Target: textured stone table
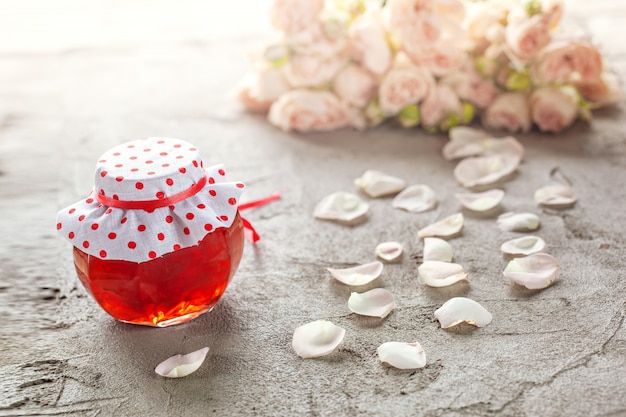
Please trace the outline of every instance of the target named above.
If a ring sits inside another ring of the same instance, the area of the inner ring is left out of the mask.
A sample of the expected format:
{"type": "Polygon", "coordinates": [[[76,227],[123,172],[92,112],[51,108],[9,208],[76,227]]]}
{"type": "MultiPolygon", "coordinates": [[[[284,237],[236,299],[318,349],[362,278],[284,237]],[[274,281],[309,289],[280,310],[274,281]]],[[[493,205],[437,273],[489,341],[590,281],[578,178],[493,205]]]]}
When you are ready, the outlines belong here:
{"type": "MultiPolygon", "coordinates": [[[[452,177],[453,165],[439,155],[446,138],[386,126],[366,132],[345,130],[327,134],[296,135],[277,131],[258,117],[242,113],[228,96],[248,66],[246,52],[268,33],[267,2],[245,1],[216,2],[188,1],[181,7],[165,1],[93,2],[89,9],[80,1],[0,1],[0,11],[0,416],[36,415],[139,416],[259,415],[358,416],[390,415],[401,416],[621,416],[626,415],[625,241],[626,219],[624,106],[598,112],[592,126],[580,123],[558,137],[534,133],[520,136],[528,152],[516,178],[505,184],[504,210],[535,211],[543,221],[539,234],[562,264],[557,284],[537,293],[511,287],[500,275],[506,263],[499,251],[500,243],[516,235],[499,231],[493,219],[467,215],[463,236],[451,240],[457,259],[469,271],[471,284],[436,290],[425,288],[416,281],[421,245],[416,238],[417,229],[459,209],[453,194],[461,190],[452,177]],[[241,267],[223,299],[212,312],[184,325],[163,329],[127,325],[113,321],[86,294],[74,275],[70,245],[55,234],[55,212],[85,195],[92,184],[92,172],[98,156],[113,145],[152,134],[186,139],[203,149],[206,163],[225,162],[233,178],[247,182],[246,200],[281,191],[282,200],[246,213],[263,237],[255,247],[247,244],[241,267]],[[353,179],[371,167],[435,188],[441,202],[435,211],[418,215],[392,210],[389,199],[372,200],[368,223],[350,228],[313,220],[311,213],[317,201],[334,190],[354,191],[353,179]],[[401,263],[388,266],[377,283],[395,293],[398,307],[386,320],[367,320],[349,313],[346,302],[350,289],[333,281],[325,267],[342,267],[372,260],[375,244],[392,239],[403,242],[407,250],[401,263]],[[301,360],[290,348],[292,332],[296,326],[324,317],[347,329],[346,338],[337,352],[319,360],[301,360]],[[431,313],[449,297],[463,294],[479,301],[493,313],[493,323],[482,329],[441,330],[431,313]],[[374,353],[379,343],[392,340],[421,342],[428,355],[428,367],[413,373],[381,366],[374,353]],[[209,358],[195,374],[181,380],[166,380],[153,373],[155,365],[171,355],[194,350],[209,345],[209,358]],[[531,195],[556,176],[567,177],[580,200],[574,208],[562,211],[538,210],[531,195]]],[[[579,0],[566,3],[569,15],[582,21],[604,46],[606,55],[622,77],[626,74],[626,5],[610,0],[587,2],[579,0]]]]}

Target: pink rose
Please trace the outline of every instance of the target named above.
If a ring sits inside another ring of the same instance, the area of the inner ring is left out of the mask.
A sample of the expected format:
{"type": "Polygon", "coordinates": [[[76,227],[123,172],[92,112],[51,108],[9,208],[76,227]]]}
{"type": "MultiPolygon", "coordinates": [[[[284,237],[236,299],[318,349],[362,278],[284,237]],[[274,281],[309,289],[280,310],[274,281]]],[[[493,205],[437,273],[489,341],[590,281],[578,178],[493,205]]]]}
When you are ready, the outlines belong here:
{"type": "Polygon", "coordinates": [[[613,73],[608,72],[604,72],[598,80],[580,83],[575,84],[575,87],[584,99],[595,107],[600,107],[615,104],[619,102],[623,99],[623,91],[618,79],[613,73]]]}
{"type": "Polygon", "coordinates": [[[531,124],[531,120],[528,100],[525,94],[520,92],[510,92],[499,95],[493,102],[484,112],[482,118],[482,122],[485,127],[506,130],[510,132],[526,132],[530,130],[531,124]]]}
{"type": "Polygon", "coordinates": [[[444,84],[440,84],[431,88],[427,96],[420,106],[421,116],[421,123],[426,128],[433,128],[439,126],[448,116],[455,115],[462,119],[463,117],[463,111],[459,97],[452,88],[444,84]]]}
{"type": "Polygon", "coordinates": [[[574,92],[555,87],[543,87],[534,91],[530,98],[530,103],[532,119],[538,126],[541,131],[556,133],[571,125],[577,117],[578,113],[578,98],[574,92]]]}
{"type": "Polygon", "coordinates": [[[596,81],[601,77],[603,70],[603,65],[602,58],[598,50],[588,43],[583,41],[569,40],[565,41],[555,41],[542,50],[537,57],[534,64],[531,69],[532,75],[536,83],[540,84],[559,83],[586,83],[596,81]]]}
{"type": "Polygon", "coordinates": [[[304,55],[294,54],[285,66],[285,75],[287,80],[292,86],[297,88],[304,87],[315,87],[330,82],[344,65],[346,61],[346,57],[342,55],[333,56],[327,59],[323,59],[315,55],[304,55]]]}
{"type": "Polygon", "coordinates": [[[387,41],[386,34],[379,16],[372,12],[367,12],[354,20],[349,29],[348,39],[350,52],[354,59],[374,74],[381,75],[388,70],[391,64],[392,54],[391,49],[387,41]]]}
{"type": "Polygon", "coordinates": [[[424,50],[430,49],[441,36],[441,27],[438,15],[435,11],[435,6],[436,0],[389,0],[384,8],[387,28],[393,37],[398,40],[402,49],[411,57],[417,58],[424,50]]]}
{"type": "Polygon", "coordinates": [[[435,76],[440,77],[459,69],[465,63],[467,56],[465,52],[461,49],[457,43],[452,40],[448,41],[440,40],[434,47],[415,56],[410,57],[417,66],[424,66],[435,76]]]}
{"type": "Polygon", "coordinates": [[[274,27],[282,31],[288,36],[290,36],[305,30],[317,21],[318,17],[324,6],[324,0],[274,0],[271,11],[271,20],[274,27]]]}
{"type": "Polygon", "coordinates": [[[483,109],[491,105],[499,94],[499,90],[496,86],[493,80],[481,77],[474,69],[472,65],[466,65],[458,71],[453,72],[442,79],[441,83],[446,84],[453,88],[457,94],[461,99],[471,102],[477,109],[483,109]]]}
{"type": "Polygon", "coordinates": [[[529,16],[523,9],[515,9],[509,13],[509,20],[505,32],[505,36],[509,54],[513,60],[524,62],[531,60],[540,50],[550,43],[551,38],[549,22],[544,15],[540,14],[529,16]]]}
{"type": "Polygon", "coordinates": [[[389,116],[398,114],[407,105],[419,103],[423,99],[424,99],[434,84],[434,80],[431,74],[423,68],[408,65],[393,68],[384,76],[379,87],[379,106],[383,114],[389,116]]]}
{"type": "Polygon", "coordinates": [[[266,68],[250,74],[244,80],[239,90],[238,100],[250,111],[266,112],[275,100],[290,89],[290,87],[285,78],[282,71],[277,68],[266,68]]]}
{"type": "Polygon", "coordinates": [[[357,65],[352,64],[347,66],[339,72],[333,82],[333,89],[340,98],[351,105],[360,108],[364,108],[376,93],[377,87],[376,79],[365,69],[357,65]]]}
{"type": "Polygon", "coordinates": [[[302,132],[317,131],[328,131],[348,126],[350,122],[348,108],[334,95],[327,91],[293,90],[284,94],[276,101],[272,105],[269,110],[268,119],[272,124],[286,131],[298,131],[302,132]]]}
{"type": "Polygon", "coordinates": [[[304,30],[288,37],[286,40],[294,53],[300,55],[315,55],[320,58],[329,58],[333,56],[344,52],[347,46],[347,38],[344,36],[339,36],[335,38],[330,38],[326,33],[322,24],[317,21],[304,30]]]}

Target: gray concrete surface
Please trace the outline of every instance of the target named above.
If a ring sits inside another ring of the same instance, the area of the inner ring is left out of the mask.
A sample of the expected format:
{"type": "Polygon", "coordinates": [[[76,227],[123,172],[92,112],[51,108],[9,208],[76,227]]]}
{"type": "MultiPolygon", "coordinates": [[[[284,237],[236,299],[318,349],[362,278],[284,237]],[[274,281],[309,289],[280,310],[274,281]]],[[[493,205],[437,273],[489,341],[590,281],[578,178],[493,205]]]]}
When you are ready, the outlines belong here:
{"type": "MultiPolygon", "coordinates": [[[[416,281],[421,245],[415,237],[417,229],[460,208],[453,195],[461,189],[452,178],[453,165],[439,156],[446,139],[387,126],[366,132],[342,131],[329,134],[294,135],[277,131],[259,117],[243,114],[227,96],[247,67],[246,49],[267,33],[260,15],[268,3],[237,0],[220,14],[204,2],[186,2],[187,20],[165,2],[95,2],[94,12],[67,1],[0,2],[0,149],[0,416],[64,415],[107,416],[297,415],[316,416],[626,416],[625,239],[625,154],[624,107],[598,112],[592,126],[581,123],[558,137],[532,133],[521,137],[528,154],[516,177],[505,185],[504,210],[529,210],[541,216],[540,234],[562,266],[557,283],[544,291],[530,292],[511,287],[500,275],[506,264],[498,245],[516,234],[500,232],[493,219],[467,215],[464,233],[451,241],[458,261],[470,272],[470,284],[435,290],[425,288],[416,281]],[[164,329],[140,327],[114,322],[89,298],[74,275],[70,246],[54,230],[56,211],[82,197],[90,189],[96,157],[115,144],[147,135],[177,136],[212,152],[204,152],[205,162],[225,162],[232,176],[247,183],[246,199],[254,199],[280,190],[283,200],[246,213],[263,237],[257,246],[246,245],[241,267],[220,304],[211,312],[187,324],[164,329]],[[377,168],[416,183],[431,184],[442,201],[435,211],[418,215],[392,210],[389,199],[372,201],[369,221],[351,229],[311,218],[315,203],[334,190],[354,191],[352,180],[367,168],[377,168]],[[333,281],[325,270],[372,260],[375,244],[390,239],[402,241],[408,249],[401,263],[388,266],[377,283],[395,293],[398,307],[386,320],[368,320],[349,313],[346,302],[350,289],[333,281]],[[323,359],[301,360],[289,347],[295,326],[325,317],[348,330],[339,350],[323,359]],[[433,311],[451,296],[465,295],[480,301],[495,316],[490,326],[443,331],[433,317],[433,311]],[[426,350],[429,365],[415,372],[398,371],[378,364],[375,351],[380,342],[418,340],[426,350]],[[538,210],[531,198],[534,190],[550,182],[553,171],[568,178],[580,201],[567,211],[538,210]],[[165,380],[152,372],[156,364],[173,354],[191,351],[209,345],[209,358],[197,372],[182,380],[165,380]],[[245,30],[233,30],[235,20],[244,21],[245,30]],[[150,22],[136,29],[137,20],[150,22]]],[[[611,63],[626,76],[625,5],[610,0],[566,2],[568,13],[581,18],[604,45],[611,63]]]]}

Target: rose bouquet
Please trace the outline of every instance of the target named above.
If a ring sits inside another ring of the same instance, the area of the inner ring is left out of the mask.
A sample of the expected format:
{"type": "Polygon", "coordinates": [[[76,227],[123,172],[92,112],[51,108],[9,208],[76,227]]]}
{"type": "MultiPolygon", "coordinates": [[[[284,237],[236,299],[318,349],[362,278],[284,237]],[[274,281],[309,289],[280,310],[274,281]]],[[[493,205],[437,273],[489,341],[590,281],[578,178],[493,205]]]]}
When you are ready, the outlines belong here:
{"type": "Polygon", "coordinates": [[[559,24],[564,9],[559,1],[539,0],[388,0],[384,2],[372,0],[274,0],[270,20],[277,31],[276,39],[254,56],[252,70],[242,84],[239,94],[240,101],[251,111],[267,112],[269,122],[284,130],[321,131],[350,126],[363,129],[392,119],[404,127],[420,126],[428,131],[446,131],[454,126],[468,124],[478,117],[486,127],[514,132],[527,132],[534,124],[543,132],[558,132],[569,126],[578,118],[589,120],[593,109],[619,102],[623,96],[616,76],[608,70],[598,48],[586,37],[565,32],[559,24]]]}

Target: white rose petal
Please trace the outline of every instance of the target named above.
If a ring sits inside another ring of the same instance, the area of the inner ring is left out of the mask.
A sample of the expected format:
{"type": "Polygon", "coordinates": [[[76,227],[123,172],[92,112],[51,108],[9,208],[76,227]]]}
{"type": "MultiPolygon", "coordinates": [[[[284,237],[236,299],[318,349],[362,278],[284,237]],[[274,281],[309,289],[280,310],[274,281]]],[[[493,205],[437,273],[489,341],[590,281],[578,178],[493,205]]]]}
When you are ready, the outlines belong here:
{"type": "Polygon", "coordinates": [[[155,368],[155,372],[163,377],[172,378],[177,378],[186,376],[196,371],[203,363],[209,350],[208,346],[201,349],[182,356],[179,354],[171,357],[162,362],[155,368]]]}
{"type": "Polygon", "coordinates": [[[534,199],[539,205],[552,208],[566,208],[571,207],[576,203],[577,199],[571,188],[565,185],[548,185],[537,190],[534,194],[534,199]]]}
{"type": "Polygon", "coordinates": [[[367,213],[369,209],[369,205],[361,200],[357,195],[345,192],[337,192],[327,196],[320,201],[314,210],[314,217],[320,219],[335,221],[346,224],[356,224],[365,220],[367,213]]]}
{"type": "Polygon", "coordinates": [[[543,251],[546,245],[545,241],[541,238],[536,236],[524,236],[519,238],[514,239],[504,242],[501,246],[501,250],[504,254],[513,255],[522,255],[526,256],[535,253],[543,251]]]}
{"type": "Polygon", "coordinates": [[[421,345],[417,342],[412,343],[396,342],[387,342],[380,345],[377,349],[377,353],[380,361],[396,368],[401,369],[416,369],[423,368],[426,364],[426,355],[421,345]]]}
{"type": "Polygon", "coordinates": [[[314,358],[324,356],[330,354],[342,341],[345,335],[345,329],[335,325],[331,322],[326,320],[319,320],[303,325],[295,329],[292,341],[292,346],[298,356],[305,358],[314,358]]]}
{"type": "Polygon", "coordinates": [[[543,253],[536,253],[528,256],[511,260],[502,274],[511,281],[529,289],[542,289],[547,287],[554,282],[559,266],[558,262],[553,256],[543,253]]]}
{"type": "Polygon", "coordinates": [[[348,303],[348,307],[352,312],[360,315],[384,318],[395,308],[395,303],[393,295],[388,290],[380,288],[376,288],[369,291],[362,293],[353,292],[349,298],[348,303]]]}
{"type": "Polygon", "coordinates": [[[464,222],[464,218],[462,213],[458,213],[447,217],[442,220],[432,224],[418,231],[418,238],[433,237],[438,237],[442,238],[455,236],[462,230],[464,222]]]}
{"type": "Polygon", "coordinates": [[[428,185],[413,185],[406,188],[396,196],[392,202],[392,207],[406,210],[410,212],[417,213],[430,210],[436,207],[438,201],[434,192],[428,185]]]}
{"type": "Polygon", "coordinates": [[[424,239],[423,260],[426,261],[434,261],[451,262],[453,258],[453,250],[450,244],[446,241],[438,238],[432,237],[427,237],[424,239]]]}
{"type": "Polygon", "coordinates": [[[463,280],[467,280],[468,275],[460,264],[440,261],[427,261],[418,267],[419,276],[422,282],[426,285],[433,287],[443,287],[451,285],[463,280]]]}
{"type": "Polygon", "coordinates": [[[512,136],[501,138],[495,138],[484,131],[464,126],[458,126],[452,128],[449,133],[450,141],[445,144],[443,150],[443,155],[446,160],[451,160],[473,156],[483,156],[497,154],[512,154],[522,158],[524,154],[524,146],[512,136]]]}
{"type": "Polygon", "coordinates": [[[367,284],[379,277],[382,272],[384,267],[382,263],[378,261],[373,262],[360,265],[351,268],[339,269],[327,268],[327,269],[335,279],[349,286],[358,286],[367,284]]]}
{"type": "Polygon", "coordinates": [[[403,246],[400,242],[391,241],[389,242],[384,242],[376,246],[375,252],[376,256],[385,261],[390,262],[394,262],[399,260],[402,255],[403,251],[403,246]]]}
{"type": "Polygon", "coordinates": [[[375,198],[395,194],[401,191],[406,187],[406,183],[403,179],[391,176],[376,170],[366,170],[360,178],[355,179],[354,183],[370,197],[375,198]]]}
{"type": "Polygon", "coordinates": [[[466,158],[459,162],[454,170],[454,175],[458,182],[464,187],[469,188],[480,185],[490,185],[513,173],[519,165],[520,161],[519,156],[508,154],[496,154],[494,155],[466,158]]]}
{"type": "Polygon", "coordinates": [[[478,212],[483,212],[491,210],[498,206],[502,200],[505,194],[504,191],[498,189],[494,189],[478,193],[458,193],[454,195],[460,203],[467,209],[478,212]]]}
{"type": "Polygon", "coordinates": [[[440,323],[441,327],[445,329],[452,327],[463,322],[479,327],[483,327],[489,324],[492,320],[492,316],[482,305],[475,301],[464,297],[454,297],[446,302],[438,309],[434,313],[435,317],[440,323]]]}
{"type": "Polygon", "coordinates": [[[504,231],[510,231],[525,232],[537,230],[540,224],[539,218],[537,215],[530,213],[520,213],[508,212],[498,216],[497,222],[500,229],[504,231]]]}

